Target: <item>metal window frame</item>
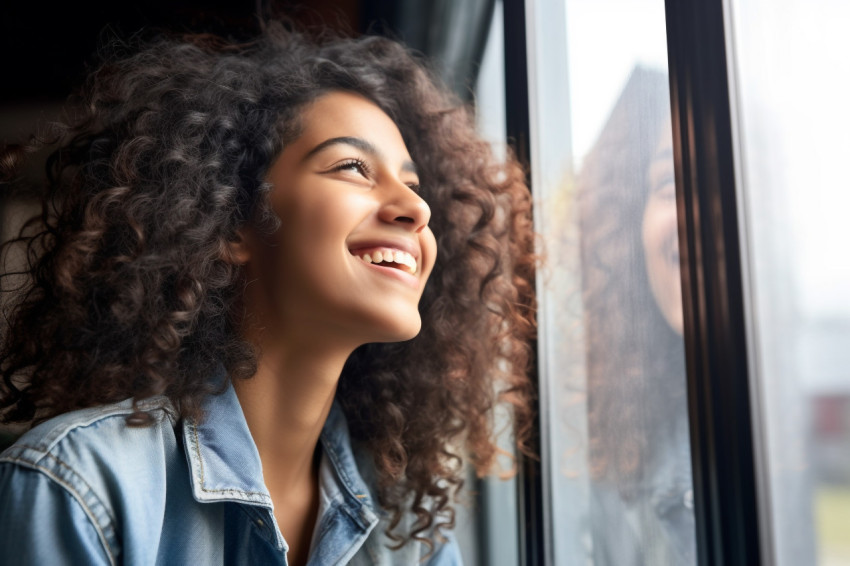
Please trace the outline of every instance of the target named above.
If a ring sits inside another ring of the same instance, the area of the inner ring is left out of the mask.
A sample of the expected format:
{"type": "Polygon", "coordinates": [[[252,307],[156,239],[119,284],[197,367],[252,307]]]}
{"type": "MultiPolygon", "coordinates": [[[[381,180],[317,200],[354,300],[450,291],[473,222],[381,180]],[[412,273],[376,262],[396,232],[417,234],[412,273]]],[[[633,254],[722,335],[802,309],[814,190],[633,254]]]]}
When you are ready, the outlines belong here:
{"type": "Polygon", "coordinates": [[[730,74],[723,0],[666,0],[667,37],[681,262],[688,394],[699,565],[704,566],[756,566],[762,564],[758,506],[758,474],[755,402],[750,393],[755,390],[748,362],[747,315],[742,257],[743,241],[739,226],[733,111],[730,100],[730,74]]]}
{"type": "MultiPolygon", "coordinates": [[[[533,189],[531,174],[529,94],[527,47],[526,4],[525,0],[503,0],[506,131],[508,143],[526,172],[526,183],[533,189]]],[[[520,561],[523,566],[536,566],[545,564],[545,527],[543,489],[543,473],[541,460],[520,456],[518,464],[519,541],[520,561]]],[[[530,442],[530,448],[538,455],[542,454],[539,390],[540,392],[538,353],[537,341],[530,345],[534,356],[530,373],[535,388],[534,407],[535,420],[533,429],[538,432],[530,442]]]]}

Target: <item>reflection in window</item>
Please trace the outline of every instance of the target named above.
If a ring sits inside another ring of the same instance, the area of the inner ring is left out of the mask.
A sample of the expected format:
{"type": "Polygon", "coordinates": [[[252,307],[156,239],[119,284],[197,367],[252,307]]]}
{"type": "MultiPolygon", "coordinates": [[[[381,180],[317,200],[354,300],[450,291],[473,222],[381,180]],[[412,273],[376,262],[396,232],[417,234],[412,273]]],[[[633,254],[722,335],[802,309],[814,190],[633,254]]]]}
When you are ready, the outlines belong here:
{"type": "Polygon", "coordinates": [[[549,528],[548,551],[556,565],[591,564],[598,566],[687,566],[697,564],[684,356],[678,241],[663,1],[540,0],[531,11],[532,179],[537,200],[536,221],[542,236],[547,265],[539,279],[541,396],[549,528]],[[568,73],[547,72],[566,68],[568,73]]]}
{"type": "Polygon", "coordinates": [[[666,74],[637,67],[631,75],[597,141],[589,153],[577,178],[585,324],[590,486],[590,531],[592,536],[594,565],[695,564],[693,501],[689,446],[682,332],[682,313],[671,130],[666,74]]]}

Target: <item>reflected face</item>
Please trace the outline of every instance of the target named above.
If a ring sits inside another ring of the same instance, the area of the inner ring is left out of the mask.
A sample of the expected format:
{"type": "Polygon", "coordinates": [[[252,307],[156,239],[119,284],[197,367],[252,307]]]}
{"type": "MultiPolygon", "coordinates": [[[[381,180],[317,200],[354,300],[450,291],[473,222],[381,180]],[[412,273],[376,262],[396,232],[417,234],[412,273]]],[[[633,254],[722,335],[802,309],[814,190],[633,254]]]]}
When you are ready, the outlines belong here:
{"type": "Polygon", "coordinates": [[[677,220],[671,128],[669,121],[663,129],[662,137],[655,151],[648,173],[649,195],[642,222],[642,236],[648,277],[655,300],[668,324],[680,335],[683,330],[683,322],[677,220]]]}
{"type": "Polygon", "coordinates": [[[273,187],[269,196],[272,208],[282,225],[272,236],[251,235],[247,240],[252,252],[246,266],[252,305],[263,311],[253,313],[264,327],[276,329],[276,336],[311,336],[363,343],[409,340],[419,332],[422,323],[417,307],[436,257],[436,241],[428,226],[430,208],[418,194],[419,178],[397,126],[381,109],[363,97],[345,92],[331,92],[314,101],[302,114],[302,134],[284,149],[268,171],[267,180],[273,187]]]}

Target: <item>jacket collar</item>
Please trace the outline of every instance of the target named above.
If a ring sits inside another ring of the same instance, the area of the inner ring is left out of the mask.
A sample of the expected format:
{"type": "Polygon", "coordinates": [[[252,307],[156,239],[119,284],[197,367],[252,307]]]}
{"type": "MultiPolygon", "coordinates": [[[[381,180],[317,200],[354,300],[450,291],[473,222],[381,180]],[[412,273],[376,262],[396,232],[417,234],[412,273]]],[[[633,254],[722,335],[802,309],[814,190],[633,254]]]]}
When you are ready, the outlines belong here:
{"type": "Polygon", "coordinates": [[[263,480],[261,460],[232,384],[228,383],[222,394],[210,394],[202,404],[203,420],[187,419],[183,428],[184,445],[191,472],[193,495],[198,502],[232,501],[272,508],[271,498],[263,480]]]}
{"type": "MultiPolygon", "coordinates": [[[[204,420],[186,419],[183,428],[183,439],[190,470],[194,498],[199,502],[232,501],[272,509],[272,500],[263,480],[261,460],[233,387],[229,380],[223,393],[208,396],[203,405],[204,420]]],[[[377,521],[377,507],[373,493],[360,473],[352,446],[346,418],[338,402],[334,402],[321,434],[322,447],[333,471],[332,478],[323,475],[323,481],[330,479],[334,485],[323,485],[323,489],[335,494],[361,528],[370,529],[377,521]]]]}
{"type": "Polygon", "coordinates": [[[342,503],[359,526],[365,530],[370,530],[378,520],[378,508],[375,491],[376,480],[371,459],[366,454],[357,459],[353,450],[346,417],[337,400],[335,399],[321,433],[321,441],[324,452],[323,458],[330,462],[337,482],[323,481],[322,487],[332,498],[342,503]],[[365,480],[361,471],[367,474],[365,480]]]}

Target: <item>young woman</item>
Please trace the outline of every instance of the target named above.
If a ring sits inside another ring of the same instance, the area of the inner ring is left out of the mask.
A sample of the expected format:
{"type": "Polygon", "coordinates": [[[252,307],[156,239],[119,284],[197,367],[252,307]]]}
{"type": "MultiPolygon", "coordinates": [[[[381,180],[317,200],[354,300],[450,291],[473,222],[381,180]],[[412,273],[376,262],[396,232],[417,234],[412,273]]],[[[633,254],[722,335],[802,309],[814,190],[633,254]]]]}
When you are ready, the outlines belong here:
{"type": "Polygon", "coordinates": [[[533,332],[532,245],[529,196],[516,163],[499,164],[475,133],[471,116],[402,46],[381,38],[311,40],[274,22],[254,42],[239,45],[206,36],[158,40],[127,56],[112,58],[93,74],[84,91],[84,109],[51,157],[43,213],[12,246],[26,247],[29,284],[8,294],[0,355],[0,413],[7,422],[35,422],[35,426],[0,456],[0,562],[7,564],[373,564],[459,564],[459,552],[450,535],[465,456],[484,474],[495,460],[491,409],[500,401],[511,404],[521,449],[529,429],[528,342],[533,332]]]}

